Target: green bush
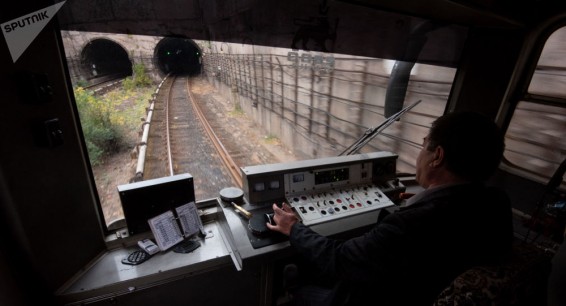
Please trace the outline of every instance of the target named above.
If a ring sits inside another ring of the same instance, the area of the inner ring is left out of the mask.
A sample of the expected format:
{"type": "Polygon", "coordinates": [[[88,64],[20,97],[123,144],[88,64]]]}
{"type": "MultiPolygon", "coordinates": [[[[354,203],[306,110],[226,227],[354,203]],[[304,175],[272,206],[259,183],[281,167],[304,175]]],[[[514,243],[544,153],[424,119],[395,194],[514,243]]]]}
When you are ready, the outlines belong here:
{"type": "Polygon", "coordinates": [[[123,88],[127,90],[133,90],[134,88],[145,87],[151,85],[151,79],[147,76],[144,65],[140,63],[133,64],[133,74],[131,77],[127,77],[123,82],[123,88]]]}
{"type": "Polygon", "coordinates": [[[126,77],[122,82],[122,86],[124,89],[129,91],[135,89],[136,85],[135,87],[134,79],[131,77],[126,77]]]}
{"type": "Polygon", "coordinates": [[[112,103],[106,99],[99,99],[81,87],[77,87],[74,91],[75,98],[79,112],[82,127],[91,163],[93,165],[99,164],[104,153],[110,152],[116,149],[120,142],[118,130],[121,123],[113,120],[112,115],[114,111],[114,107],[112,103]]]}
{"type": "Polygon", "coordinates": [[[91,141],[87,139],[88,140],[85,140],[90,161],[92,166],[98,165],[102,159],[102,158],[104,151],[91,141]]]}
{"type": "Polygon", "coordinates": [[[129,85],[131,90],[113,90],[100,97],[94,95],[82,87],[75,87],[74,93],[83,132],[90,160],[92,166],[100,164],[105,156],[116,152],[124,148],[130,148],[136,144],[138,136],[136,132],[140,125],[140,119],[146,115],[147,102],[150,98],[153,90],[150,86],[149,78],[139,71],[144,71],[143,65],[136,65],[137,75],[142,77],[127,78],[124,82],[124,89],[129,85]]]}
{"type": "Polygon", "coordinates": [[[80,79],[76,81],[76,86],[78,87],[82,87],[84,88],[88,86],[88,82],[87,81],[83,79],[80,79]]]}

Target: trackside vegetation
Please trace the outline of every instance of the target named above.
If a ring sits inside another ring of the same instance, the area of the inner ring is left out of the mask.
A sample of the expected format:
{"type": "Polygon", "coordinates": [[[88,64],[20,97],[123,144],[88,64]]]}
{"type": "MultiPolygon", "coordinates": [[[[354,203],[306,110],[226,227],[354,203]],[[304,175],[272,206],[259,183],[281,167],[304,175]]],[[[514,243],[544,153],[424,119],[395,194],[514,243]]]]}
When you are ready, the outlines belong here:
{"type": "Polygon", "coordinates": [[[79,113],[82,128],[92,167],[103,162],[104,157],[124,149],[131,149],[136,143],[141,124],[141,120],[147,115],[145,109],[153,91],[152,82],[146,74],[142,64],[134,65],[134,76],[124,80],[122,88],[118,88],[103,95],[99,96],[81,86],[75,86],[74,94],[79,113]]]}

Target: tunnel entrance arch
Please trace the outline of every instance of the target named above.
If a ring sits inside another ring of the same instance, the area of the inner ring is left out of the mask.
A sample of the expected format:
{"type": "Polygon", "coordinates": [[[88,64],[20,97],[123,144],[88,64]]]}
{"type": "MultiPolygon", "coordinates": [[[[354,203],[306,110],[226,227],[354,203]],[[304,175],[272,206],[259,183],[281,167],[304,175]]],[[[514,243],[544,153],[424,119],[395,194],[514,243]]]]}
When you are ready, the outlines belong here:
{"type": "Polygon", "coordinates": [[[199,47],[190,39],[184,38],[166,37],[159,41],[155,48],[154,54],[154,58],[156,62],[156,66],[162,74],[166,74],[171,73],[178,74],[195,75],[201,73],[201,57],[202,53],[199,47]]]}
{"type": "Polygon", "coordinates": [[[119,44],[111,40],[102,38],[90,40],[83,48],[81,54],[81,70],[83,75],[88,79],[111,77],[124,77],[132,75],[132,63],[126,50],[119,44]]]}

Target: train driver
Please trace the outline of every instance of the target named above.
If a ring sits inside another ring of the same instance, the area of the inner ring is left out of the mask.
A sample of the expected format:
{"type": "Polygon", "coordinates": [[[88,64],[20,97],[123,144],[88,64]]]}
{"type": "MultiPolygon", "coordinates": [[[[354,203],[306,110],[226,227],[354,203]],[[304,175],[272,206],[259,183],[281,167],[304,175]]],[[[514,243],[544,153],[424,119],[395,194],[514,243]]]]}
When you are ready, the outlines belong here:
{"type": "Polygon", "coordinates": [[[299,286],[291,292],[297,305],[432,305],[440,292],[450,284],[457,276],[473,266],[498,263],[509,257],[512,247],[513,233],[510,201],[504,191],[486,185],[486,180],[494,173],[500,162],[504,148],[503,136],[495,123],[480,114],[469,112],[458,112],[445,115],[435,121],[424,140],[423,147],[416,160],[416,182],[425,189],[414,196],[395,212],[385,217],[364,235],[343,241],[322,236],[300,223],[288,204],[273,205],[275,225],[267,224],[269,229],[289,236],[290,244],[308,265],[316,268],[316,277],[308,277],[303,272],[303,266],[299,266],[299,286]],[[325,282],[310,282],[315,279],[325,282]]]}

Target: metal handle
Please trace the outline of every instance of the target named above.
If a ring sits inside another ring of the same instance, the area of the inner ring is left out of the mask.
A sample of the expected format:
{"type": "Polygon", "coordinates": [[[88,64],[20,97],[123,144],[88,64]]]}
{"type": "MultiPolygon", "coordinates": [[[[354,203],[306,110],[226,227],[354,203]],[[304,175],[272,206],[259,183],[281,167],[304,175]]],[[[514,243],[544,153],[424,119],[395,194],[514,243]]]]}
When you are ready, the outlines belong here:
{"type": "Polygon", "coordinates": [[[252,214],[251,213],[240,206],[236,204],[233,202],[230,203],[235,207],[233,208],[235,208],[239,211],[244,214],[246,218],[250,219],[252,216],[252,214]]]}

